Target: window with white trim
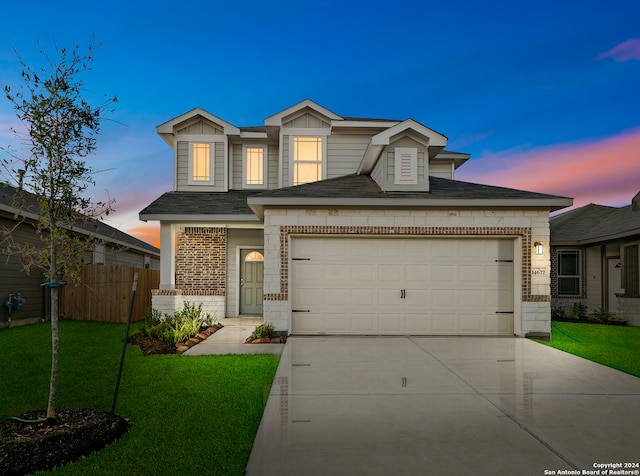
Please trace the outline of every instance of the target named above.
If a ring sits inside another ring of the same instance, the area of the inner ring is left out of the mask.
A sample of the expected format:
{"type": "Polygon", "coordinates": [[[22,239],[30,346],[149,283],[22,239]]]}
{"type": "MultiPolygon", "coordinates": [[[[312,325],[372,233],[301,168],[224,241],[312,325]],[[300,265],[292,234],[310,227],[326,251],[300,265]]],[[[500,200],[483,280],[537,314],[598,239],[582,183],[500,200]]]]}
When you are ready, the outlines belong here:
{"type": "Polygon", "coordinates": [[[243,146],[243,184],[245,187],[252,188],[252,187],[261,188],[266,184],[265,180],[267,160],[267,146],[243,146]]]}
{"type": "Polygon", "coordinates": [[[557,265],[558,269],[557,274],[557,279],[558,295],[563,296],[577,296],[581,295],[581,250],[559,250],[557,256],[558,260],[557,265]]]}
{"type": "Polygon", "coordinates": [[[196,184],[200,183],[205,184],[209,184],[213,182],[212,151],[212,144],[210,143],[191,142],[189,145],[189,182],[196,184]]]}
{"type": "Polygon", "coordinates": [[[394,155],[395,160],[394,169],[394,184],[399,185],[415,185],[418,183],[417,178],[417,148],[399,148],[395,148],[394,155]]]}
{"type": "Polygon", "coordinates": [[[323,179],[322,171],[323,169],[323,137],[296,137],[293,138],[293,185],[297,185],[307,183],[319,181],[323,179]]]}

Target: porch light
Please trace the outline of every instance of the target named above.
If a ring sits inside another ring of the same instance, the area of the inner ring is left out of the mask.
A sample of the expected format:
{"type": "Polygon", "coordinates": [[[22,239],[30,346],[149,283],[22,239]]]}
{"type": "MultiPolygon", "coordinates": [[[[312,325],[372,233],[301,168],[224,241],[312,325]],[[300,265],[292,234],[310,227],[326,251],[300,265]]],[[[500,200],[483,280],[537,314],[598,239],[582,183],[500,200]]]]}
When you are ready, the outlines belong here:
{"type": "Polygon", "coordinates": [[[535,250],[536,255],[543,255],[544,251],[544,249],[543,244],[539,242],[535,242],[534,244],[535,250]]]}

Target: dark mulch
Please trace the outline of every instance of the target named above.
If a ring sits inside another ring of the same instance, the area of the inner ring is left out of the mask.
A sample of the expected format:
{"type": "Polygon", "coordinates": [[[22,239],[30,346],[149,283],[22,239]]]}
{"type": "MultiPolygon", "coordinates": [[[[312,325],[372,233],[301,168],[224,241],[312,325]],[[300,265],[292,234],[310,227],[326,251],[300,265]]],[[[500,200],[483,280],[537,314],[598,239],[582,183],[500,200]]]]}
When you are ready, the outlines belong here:
{"type": "Polygon", "coordinates": [[[176,354],[176,347],[163,341],[151,337],[141,332],[139,332],[129,337],[129,343],[139,346],[144,355],[167,354],[176,354]]]}
{"type": "MultiPolygon", "coordinates": [[[[58,419],[54,422],[45,421],[34,423],[25,423],[10,419],[0,423],[0,475],[25,475],[37,470],[47,470],[76,460],[93,452],[101,449],[126,433],[131,423],[123,417],[102,411],[87,409],[58,409],[58,419]]],[[[45,419],[46,411],[37,411],[24,414],[19,417],[28,420],[45,419]]]]}

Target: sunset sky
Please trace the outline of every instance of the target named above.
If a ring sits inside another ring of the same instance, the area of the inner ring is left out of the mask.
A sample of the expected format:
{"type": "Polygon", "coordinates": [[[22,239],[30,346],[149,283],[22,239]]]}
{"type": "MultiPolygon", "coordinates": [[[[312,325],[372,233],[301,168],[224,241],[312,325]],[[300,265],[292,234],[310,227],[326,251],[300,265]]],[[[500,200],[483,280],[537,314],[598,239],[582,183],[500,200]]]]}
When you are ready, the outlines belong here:
{"type": "MultiPolygon", "coordinates": [[[[14,87],[20,84],[20,69],[14,48],[29,65],[41,64],[37,41],[50,53],[54,45],[85,48],[93,34],[102,47],[95,52],[92,71],[84,76],[87,100],[100,104],[106,96],[118,96],[117,108],[103,125],[96,154],[89,162],[98,172],[92,197],[116,199],[116,213],[109,216],[106,223],[159,246],[159,224],[139,222],[137,213],[161,194],[172,189],[172,151],[156,133],[154,127],[198,106],[236,126],[262,125],[264,119],[308,97],[338,115],[415,120],[449,137],[448,150],[470,153],[473,158],[457,171],[457,179],[573,197],[577,206],[593,203],[615,206],[627,205],[640,188],[640,1],[540,0],[536,2],[450,0],[446,2],[417,0],[390,3],[341,0],[261,2],[163,1],[93,2],[36,0],[29,2],[10,2],[0,8],[0,83],[14,87]]],[[[3,95],[0,99],[0,148],[16,143],[8,128],[16,125],[15,114],[3,95]]]]}

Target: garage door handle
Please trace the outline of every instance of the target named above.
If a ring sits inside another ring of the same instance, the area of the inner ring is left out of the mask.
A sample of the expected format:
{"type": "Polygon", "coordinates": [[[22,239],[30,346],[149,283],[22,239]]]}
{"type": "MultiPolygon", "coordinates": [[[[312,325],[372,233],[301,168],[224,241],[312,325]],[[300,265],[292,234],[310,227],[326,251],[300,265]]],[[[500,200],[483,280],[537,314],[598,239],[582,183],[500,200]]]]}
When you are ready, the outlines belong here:
{"type": "Polygon", "coordinates": [[[292,312],[304,312],[308,313],[311,311],[309,310],[299,310],[293,309],[292,312]]]}
{"type": "Polygon", "coordinates": [[[406,297],[406,291],[405,289],[401,289],[401,299],[405,299],[406,297]]]}

